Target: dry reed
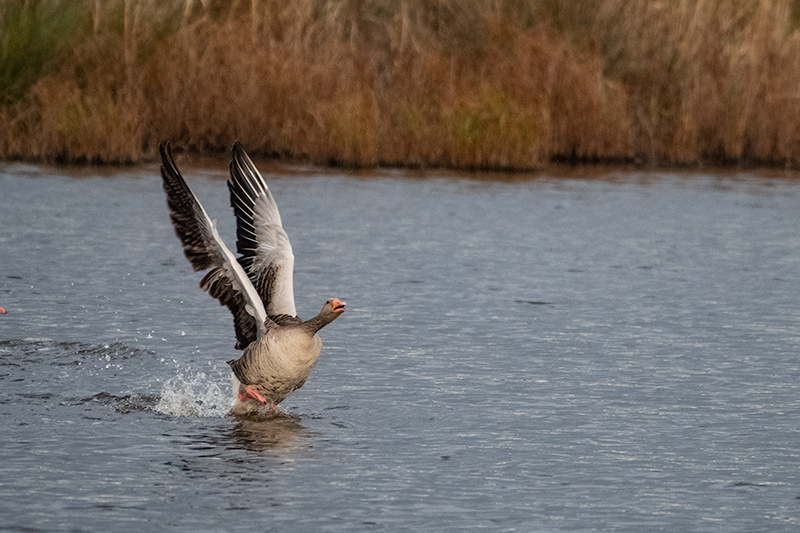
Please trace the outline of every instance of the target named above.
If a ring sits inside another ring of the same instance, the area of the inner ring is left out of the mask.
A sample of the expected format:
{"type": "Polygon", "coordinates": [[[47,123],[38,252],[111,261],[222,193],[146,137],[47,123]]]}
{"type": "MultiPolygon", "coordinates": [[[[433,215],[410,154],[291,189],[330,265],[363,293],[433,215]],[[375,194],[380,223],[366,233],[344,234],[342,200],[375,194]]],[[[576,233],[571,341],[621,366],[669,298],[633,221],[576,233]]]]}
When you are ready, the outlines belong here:
{"type": "Polygon", "coordinates": [[[195,153],[225,150],[238,138],[253,152],[353,166],[384,165],[530,169],[554,160],[639,161],[656,164],[762,164],[796,166],[800,161],[800,100],[796,80],[800,79],[800,3],[795,0],[678,0],[669,3],[646,0],[296,0],[182,1],[136,0],[10,0],[0,7],[0,29],[12,37],[0,37],[0,63],[23,65],[20,72],[0,69],[0,157],[65,161],[132,162],[151,157],[162,139],[195,153]],[[62,12],[72,13],[69,25],[37,64],[29,64],[36,32],[62,12]]]}

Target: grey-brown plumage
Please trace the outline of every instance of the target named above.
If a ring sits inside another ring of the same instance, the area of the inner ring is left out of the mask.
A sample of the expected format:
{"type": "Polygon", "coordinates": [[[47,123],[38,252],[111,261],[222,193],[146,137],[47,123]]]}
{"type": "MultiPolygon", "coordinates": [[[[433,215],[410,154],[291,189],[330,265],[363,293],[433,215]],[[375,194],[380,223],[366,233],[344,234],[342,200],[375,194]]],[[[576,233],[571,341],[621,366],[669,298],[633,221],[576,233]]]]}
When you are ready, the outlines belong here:
{"type": "Polygon", "coordinates": [[[245,350],[239,359],[228,361],[238,382],[237,395],[240,402],[256,401],[265,404],[274,411],[289,393],[303,385],[319,356],[322,344],[317,332],[344,312],[345,304],[336,298],[326,301],[319,315],[304,322],[296,315],[293,290],[293,268],[294,258],[288,237],[283,229],[277,206],[267,184],[240,145],[236,143],[233,148],[233,159],[230,167],[231,177],[228,183],[231,202],[237,221],[237,259],[230,251],[219,236],[216,227],[184,180],[175,164],[169,144],[160,146],[162,161],[161,172],[171,219],[186,256],[196,271],[210,269],[200,283],[200,287],[232,311],[237,342],[235,348],[245,350]]]}
{"type": "Polygon", "coordinates": [[[246,348],[243,355],[238,359],[228,361],[237,379],[246,390],[249,385],[252,391],[270,400],[275,404],[282,402],[289,394],[303,385],[316,362],[321,351],[322,343],[317,333],[323,327],[334,320],[344,310],[344,304],[336,299],[326,301],[319,315],[305,322],[296,317],[282,319],[282,325],[268,319],[266,333],[246,348]]]}

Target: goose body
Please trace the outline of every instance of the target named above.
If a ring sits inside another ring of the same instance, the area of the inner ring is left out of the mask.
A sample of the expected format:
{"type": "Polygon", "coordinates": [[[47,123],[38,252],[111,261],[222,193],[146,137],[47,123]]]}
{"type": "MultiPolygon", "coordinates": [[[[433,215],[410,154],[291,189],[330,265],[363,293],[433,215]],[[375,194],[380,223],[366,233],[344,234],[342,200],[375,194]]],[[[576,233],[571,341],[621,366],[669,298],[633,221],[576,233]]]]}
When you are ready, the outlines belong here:
{"type": "Polygon", "coordinates": [[[268,328],[267,333],[248,346],[240,358],[228,362],[240,384],[250,385],[254,396],[258,394],[278,404],[292,392],[304,384],[317,360],[323,344],[317,334],[309,334],[300,326],[284,326],[268,328]],[[266,358],[263,354],[270,354],[266,358]]]}
{"type": "Polygon", "coordinates": [[[344,312],[345,304],[337,299],[327,299],[319,315],[303,322],[296,314],[293,290],[293,270],[294,258],[288,237],[283,228],[277,205],[265,181],[240,145],[236,143],[233,148],[233,159],[230,167],[231,177],[228,181],[231,202],[237,221],[237,258],[231,253],[218,234],[216,226],[186,183],[175,164],[169,144],[160,146],[162,161],[161,172],[171,220],[183,247],[184,253],[196,271],[209,270],[200,283],[200,287],[232,311],[237,342],[234,348],[245,351],[240,358],[228,361],[235,377],[235,402],[266,405],[272,412],[292,392],[304,384],[320,355],[322,344],[317,332],[344,312]]]}

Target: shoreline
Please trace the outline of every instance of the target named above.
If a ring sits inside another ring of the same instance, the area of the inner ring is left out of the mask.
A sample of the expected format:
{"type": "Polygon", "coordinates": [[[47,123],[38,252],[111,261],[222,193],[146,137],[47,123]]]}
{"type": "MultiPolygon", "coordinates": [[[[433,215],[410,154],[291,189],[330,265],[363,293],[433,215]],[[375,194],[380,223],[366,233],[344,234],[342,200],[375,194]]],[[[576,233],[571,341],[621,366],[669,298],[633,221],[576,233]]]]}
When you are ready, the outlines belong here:
{"type": "MultiPolygon", "coordinates": [[[[523,169],[436,167],[389,166],[385,165],[361,166],[316,163],[310,160],[253,153],[252,158],[261,173],[293,177],[306,177],[327,174],[341,174],[368,179],[378,177],[396,177],[401,179],[456,178],[496,181],[510,181],[545,178],[552,179],[587,179],[614,180],[616,176],[658,176],[704,176],[736,179],[753,177],[757,178],[799,180],[798,168],[776,165],[709,164],[687,165],[666,164],[660,165],[644,163],[612,161],[550,162],[537,168],[523,169]]],[[[155,157],[143,157],[140,161],[120,163],[116,162],[86,163],[76,161],[62,162],[39,160],[11,159],[0,159],[1,166],[30,165],[56,168],[83,175],[98,172],[102,175],[112,175],[119,171],[152,167],[152,172],[157,174],[161,159],[155,157]]],[[[219,179],[227,179],[230,154],[226,151],[216,151],[212,153],[197,153],[175,150],[175,158],[188,172],[219,174],[219,179]]]]}

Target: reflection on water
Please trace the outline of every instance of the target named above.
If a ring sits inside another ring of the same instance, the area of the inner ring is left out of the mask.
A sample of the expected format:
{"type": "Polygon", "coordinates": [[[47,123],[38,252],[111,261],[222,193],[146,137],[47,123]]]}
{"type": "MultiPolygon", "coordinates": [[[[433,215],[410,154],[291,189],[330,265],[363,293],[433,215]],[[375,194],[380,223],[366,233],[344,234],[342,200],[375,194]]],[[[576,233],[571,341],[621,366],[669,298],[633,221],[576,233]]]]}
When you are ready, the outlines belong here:
{"type": "MultiPolygon", "coordinates": [[[[0,166],[0,303],[11,312],[0,319],[0,530],[106,530],[111,523],[130,530],[205,531],[521,530],[736,531],[792,530],[800,526],[797,430],[800,425],[800,184],[795,178],[620,172],[597,175],[490,180],[486,176],[421,178],[309,174],[268,176],[296,255],[295,289],[301,317],[316,314],[320,302],[334,293],[348,300],[348,314],[321,334],[326,348],[306,385],[282,403],[282,415],[231,414],[231,373],[225,361],[235,355],[231,315],[196,287],[200,278],[184,261],[170,224],[156,167],[127,169],[115,176],[70,178],[55,168],[0,166]]],[[[223,238],[234,243],[233,219],[218,172],[189,172],[187,177],[210,212],[217,213],[223,238]]]]}
{"type": "Polygon", "coordinates": [[[299,417],[281,413],[264,415],[244,415],[236,416],[236,422],[230,433],[231,438],[238,448],[251,451],[278,450],[291,448],[297,445],[301,440],[310,436],[309,432],[300,422],[299,417]]]}

